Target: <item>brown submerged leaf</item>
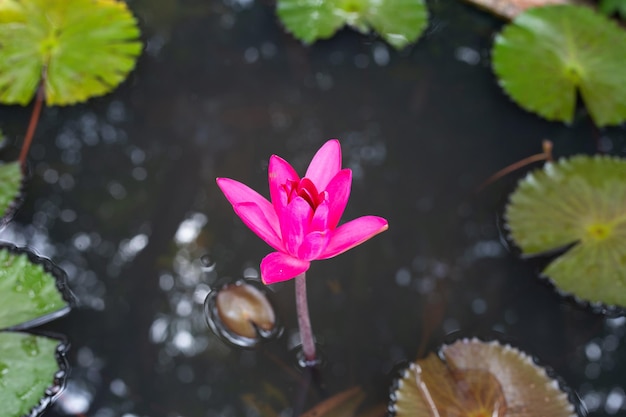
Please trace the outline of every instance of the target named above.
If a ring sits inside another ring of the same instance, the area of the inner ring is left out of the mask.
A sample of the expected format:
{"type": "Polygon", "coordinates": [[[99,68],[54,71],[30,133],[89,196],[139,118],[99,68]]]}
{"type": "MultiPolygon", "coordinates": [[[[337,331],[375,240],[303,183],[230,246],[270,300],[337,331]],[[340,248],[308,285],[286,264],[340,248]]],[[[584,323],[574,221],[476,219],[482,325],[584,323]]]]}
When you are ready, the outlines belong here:
{"type": "Polygon", "coordinates": [[[355,411],[364,400],[365,398],[365,394],[361,388],[357,386],[341,392],[316,405],[316,406],[300,416],[301,417],[351,417],[355,415],[355,411]]]}

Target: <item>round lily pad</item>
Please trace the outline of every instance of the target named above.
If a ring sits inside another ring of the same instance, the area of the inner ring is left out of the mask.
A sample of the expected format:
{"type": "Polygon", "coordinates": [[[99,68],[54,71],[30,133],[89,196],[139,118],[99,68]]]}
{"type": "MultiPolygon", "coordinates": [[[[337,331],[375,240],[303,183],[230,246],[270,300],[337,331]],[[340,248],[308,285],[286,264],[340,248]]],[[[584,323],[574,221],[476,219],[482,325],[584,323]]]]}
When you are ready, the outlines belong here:
{"type": "Polygon", "coordinates": [[[42,336],[13,332],[0,332],[0,404],[2,404],[2,415],[9,417],[21,417],[27,415],[37,415],[50,403],[49,399],[58,393],[62,385],[63,370],[57,359],[58,355],[64,353],[58,350],[63,349],[58,340],[42,336]]]}
{"type": "Polygon", "coordinates": [[[539,416],[546,417],[572,417],[576,415],[573,405],[569,402],[568,395],[560,389],[559,383],[550,377],[544,369],[536,365],[531,357],[508,345],[502,345],[497,342],[485,342],[475,339],[463,339],[441,348],[439,355],[432,353],[427,357],[411,364],[396,382],[396,388],[392,395],[390,407],[395,413],[395,417],[430,417],[434,415],[468,417],[506,416],[511,417],[539,416]]]}
{"type": "Polygon", "coordinates": [[[17,161],[14,162],[6,163],[0,163],[0,224],[5,223],[11,216],[18,205],[21,193],[21,189],[23,184],[24,178],[20,163],[17,161]]]}
{"type": "Polygon", "coordinates": [[[142,47],[136,22],[124,2],[115,0],[5,0],[0,3],[0,102],[25,105],[31,101],[43,77],[47,105],[65,105],[83,101],[91,97],[105,94],[122,82],[133,67],[142,47]]]}
{"type": "Polygon", "coordinates": [[[428,13],[424,0],[279,0],[277,4],[277,13],[287,30],[299,39],[307,43],[311,43],[318,39],[325,39],[334,35],[337,30],[347,24],[362,32],[367,32],[372,29],[379,33],[385,40],[395,48],[400,49],[417,40],[427,26],[428,13]]]}
{"type": "Polygon", "coordinates": [[[544,168],[532,172],[520,182],[516,191],[512,194],[505,215],[512,238],[525,255],[536,255],[574,245],[550,263],[543,272],[563,292],[594,303],[626,307],[626,160],[607,156],[576,156],[569,159],[562,159],[555,163],[547,163],[544,168]]]}
{"type": "Polygon", "coordinates": [[[69,311],[69,303],[63,298],[70,296],[61,292],[59,287],[64,290],[64,276],[59,276],[62,272],[54,267],[49,261],[13,247],[0,247],[0,329],[13,328],[23,328],[43,323],[69,311]]]}
{"type": "Polygon", "coordinates": [[[626,32],[614,22],[586,7],[567,5],[556,5],[529,9],[522,13],[497,36],[492,53],[494,70],[502,87],[513,100],[528,111],[534,112],[547,119],[569,122],[573,120],[578,91],[581,96],[594,122],[599,126],[618,124],[626,119],[626,44],[626,32]]]}

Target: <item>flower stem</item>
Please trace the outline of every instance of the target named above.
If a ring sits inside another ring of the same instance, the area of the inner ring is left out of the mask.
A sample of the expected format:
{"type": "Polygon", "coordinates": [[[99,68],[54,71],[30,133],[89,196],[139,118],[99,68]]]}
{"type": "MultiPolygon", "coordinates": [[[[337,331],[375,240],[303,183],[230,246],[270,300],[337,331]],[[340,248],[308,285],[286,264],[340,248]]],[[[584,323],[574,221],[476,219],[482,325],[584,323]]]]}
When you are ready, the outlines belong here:
{"type": "Polygon", "coordinates": [[[26,163],[26,157],[28,153],[38,122],[41,111],[44,98],[44,90],[43,79],[38,88],[37,92],[34,106],[30,121],[28,127],[26,135],[20,153],[19,160],[23,170],[26,163]]]}
{"type": "Polygon", "coordinates": [[[306,277],[305,272],[295,277],[295,281],[296,303],[300,336],[304,355],[307,366],[314,366],[316,363],[316,350],[312,332],[308,308],[306,286],[306,277]]]}

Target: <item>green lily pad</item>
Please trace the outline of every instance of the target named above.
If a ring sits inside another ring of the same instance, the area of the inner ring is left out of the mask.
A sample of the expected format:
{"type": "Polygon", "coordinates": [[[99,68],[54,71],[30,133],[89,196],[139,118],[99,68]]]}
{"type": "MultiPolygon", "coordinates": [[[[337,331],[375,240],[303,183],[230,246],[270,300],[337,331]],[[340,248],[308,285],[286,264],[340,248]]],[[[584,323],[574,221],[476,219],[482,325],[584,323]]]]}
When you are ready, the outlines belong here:
{"type": "Polygon", "coordinates": [[[572,245],[570,249],[550,263],[543,272],[563,292],[594,303],[626,307],[626,160],[614,157],[600,156],[576,156],[569,159],[563,159],[555,163],[547,163],[543,169],[532,172],[520,182],[517,189],[512,195],[505,214],[512,238],[525,255],[537,255],[572,245]]]}
{"type": "Polygon", "coordinates": [[[3,416],[12,417],[18,417],[35,414],[47,405],[48,398],[54,395],[60,388],[59,374],[60,368],[57,359],[57,353],[60,346],[60,341],[47,337],[15,332],[0,332],[0,402],[2,406],[3,416]]]}
{"type": "Polygon", "coordinates": [[[68,312],[69,306],[67,301],[71,296],[65,286],[65,274],[48,260],[39,257],[25,250],[2,244],[0,248],[0,329],[5,329],[0,331],[0,402],[4,416],[19,417],[26,415],[38,415],[50,404],[52,398],[61,390],[65,374],[65,346],[58,340],[43,336],[24,333],[7,331],[7,329],[23,329],[41,324],[68,312]]]}
{"type": "Polygon", "coordinates": [[[6,222],[17,206],[24,178],[22,172],[20,163],[17,161],[9,163],[0,163],[0,223],[6,222]]]}
{"type": "Polygon", "coordinates": [[[534,112],[547,119],[569,122],[573,120],[577,94],[579,92],[594,122],[599,126],[618,124],[626,119],[626,44],[626,32],[614,22],[586,7],[567,5],[557,5],[529,9],[521,14],[497,36],[492,53],[494,70],[502,87],[513,100],[528,111],[534,112]]]}
{"type": "Polygon", "coordinates": [[[39,324],[69,310],[69,305],[59,290],[57,284],[58,280],[51,271],[52,265],[46,261],[33,255],[18,252],[14,249],[3,247],[0,252],[0,328],[6,328],[25,327],[26,324],[30,325],[39,324]]]}
{"type": "Polygon", "coordinates": [[[396,417],[414,417],[449,416],[469,417],[496,416],[520,417],[531,416],[554,417],[576,417],[573,405],[569,402],[567,394],[559,388],[559,384],[550,377],[544,369],[536,365],[528,355],[508,345],[502,345],[497,342],[483,342],[477,339],[463,339],[441,348],[439,355],[432,353],[427,357],[411,364],[403,373],[396,383],[396,388],[392,395],[390,407],[396,417]]]}
{"type": "Polygon", "coordinates": [[[27,105],[31,100],[44,76],[46,104],[51,105],[65,105],[83,101],[91,97],[102,95],[110,91],[123,81],[134,66],[142,47],[136,22],[125,3],[117,0],[5,0],[0,3],[0,101],[4,103],[27,105]]]}
{"type": "Polygon", "coordinates": [[[279,0],[277,4],[277,13],[287,30],[299,39],[306,43],[311,43],[319,39],[325,39],[334,35],[337,30],[347,24],[362,32],[368,32],[370,28],[375,30],[389,43],[397,49],[401,49],[418,39],[427,26],[428,13],[424,0],[279,0]]]}

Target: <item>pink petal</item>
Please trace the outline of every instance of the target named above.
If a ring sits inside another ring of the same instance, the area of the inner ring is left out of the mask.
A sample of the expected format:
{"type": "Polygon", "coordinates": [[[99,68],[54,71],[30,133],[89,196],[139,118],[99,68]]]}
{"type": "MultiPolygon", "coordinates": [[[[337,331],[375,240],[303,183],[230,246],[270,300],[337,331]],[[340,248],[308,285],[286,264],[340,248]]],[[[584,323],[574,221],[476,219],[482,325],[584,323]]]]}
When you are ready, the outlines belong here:
{"type": "Polygon", "coordinates": [[[313,260],[318,258],[323,252],[326,248],[328,244],[330,235],[329,231],[315,231],[306,235],[301,245],[298,250],[298,258],[306,260],[313,260]]]}
{"type": "Polygon", "coordinates": [[[244,224],[250,228],[253,232],[276,250],[284,250],[283,242],[270,223],[264,213],[259,206],[254,203],[249,203],[247,202],[234,205],[233,207],[236,214],[240,217],[244,224]]]}
{"type": "Polygon", "coordinates": [[[281,214],[280,219],[280,223],[283,241],[287,252],[297,257],[298,249],[304,240],[304,236],[309,232],[309,224],[313,215],[313,211],[311,207],[303,198],[298,196],[292,200],[281,214]]]}
{"type": "Polygon", "coordinates": [[[349,169],[343,169],[336,174],[331,180],[326,189],[328,194],[329,208],[328,228],[333,229],[336,227],[344,211],[350,195],[352,178],[352,171],[349,169]]]}
{"type": "Polygon", "coordinates": [[[268,176],[271,201],[277,213],[279,212],[287,205],[287,197],[285,193],[280,190],[281,186],[285,184],[289,181],[299,181],[300,178],[292,166],[285,160],[273,154],[269,161],[268,176]]]}
{"type": "MultiPolygon", "coordinates": [[[[258,193],[244,184],[228,178],[217,178],[217,184],[233,207],[239,204],[246,203],[251,203],[257,206],[262,213],[262,216],[273,232],[272,234],[268,229],[264,233],[265,238],[255,231],[255,226],[248,223],[244,220],[244,223],[273,247],[279,249],[283,247],[281,243],[278,247],[269,242],[274,240],[271,236],[280,237],[280,226],[278,217],[271,203],[258,193]]],[[[258,226],[262,228],[265,226],[258,226]]]]}
{"type": "Polygon", "coordinates": [[[388,226],[388,222],[383,218],[375,216],[363,216],[342,225],[333,231],[328,245],[322,254],[318,259],[325,259],[333,257],[346,251],[360,244],[381,232],[387,230],[388,226]]]}
{"type": "Polygon", "coordinates": [[[267,285],[291,279],[308,270],[311,262],[295,258],[287,254],[280,252],[272,252],[263,258],[260,269],[262,281],[267,285]]]}
{"type": "Polygon", "coordinates": [[[329,211],[329,206],[330,204],[327,198],[315,209],[312,220],[311,219],[309,230],[312,231],[323,231],[329,229],[328,225],[329,211]]]}
{"type": "Polygon", "coordinates": [[[331,179],[340,171],[342,161],[340,144],[338,140],[334,139],[326,142],[317,152],[314,156],[306,172],[305,177],[310,179],[315,185],[320,192],[326,189],[327,186],[331,179]]]}

